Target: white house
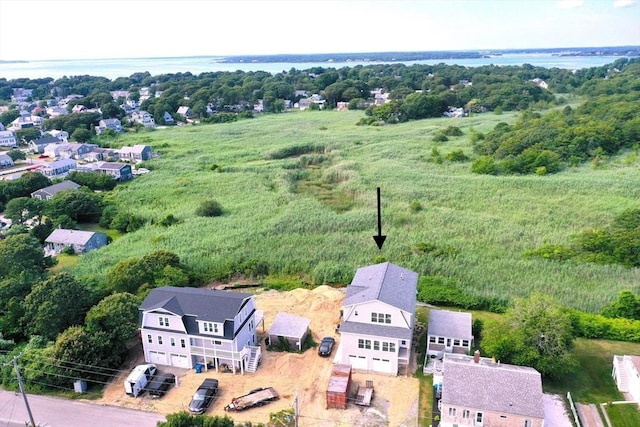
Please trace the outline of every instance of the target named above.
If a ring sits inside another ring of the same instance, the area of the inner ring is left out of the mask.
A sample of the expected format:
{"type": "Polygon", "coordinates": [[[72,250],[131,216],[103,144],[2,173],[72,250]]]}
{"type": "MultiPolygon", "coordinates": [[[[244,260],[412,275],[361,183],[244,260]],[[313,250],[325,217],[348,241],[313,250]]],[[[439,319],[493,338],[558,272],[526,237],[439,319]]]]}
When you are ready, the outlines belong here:
{"type": "Polygon", "coordinates": [[[257,328],[264,318],[263,312],[256,309],[254,296],[249,294],[197,288],[162,287],[152,289],[140,307],[140,328],[145,362],[191,369],[197,363],[213,367],[217,370],[222,364],[233,370],[255,372],[261,355],[257,334],[257,328]]]}
{"type": "Polygon", "coordinates": [[[106,130],[109,129],[113,130],[115,132],[122,132],[122,128],[121,121],[116,118],[111,118],[109,119],[104,119],[99,121],[99,125],[95,129],[97,135],[99,135],[106,130]]]}
{"type": "MultiPolygon", "coordinates": [[[[473,341],[472,326],[472,318],[471,313],[459,312],[444,310],[431,309],[429,313],[427,340],[426,358],[435,357],[441,357],[445,353],[451,353],[466,354],[470,352],[473,341]]],[[[428,365],[427,360],[425,360],[425,369],[428,365]]]]}
{"type": "Polygon", "coordinates": [[[148,145],[138,144],[133,146],[125,146],[121,147],[118,151],[119,158],[123,161],[132,161],[136,162],[140,161],[149,160],[152,156],[152,147],[148,145]]]}
{"type": "Polygon", "coordinates": [[[0,167],[7,167],[14,166],[14,164],[13,159],[9,156],[5,154],[0,154],[0,167]]]}
{"type": "Polygon", "coordinates": [[[0,146],[13,148],[17,146],[17,139],[13,131],[2,130],[1,132],[0,130],[0,146]]]}
{"type": "Polygon", "coordinates": [[[619,391],[630,395],[632,399],[640,404],[640,356],[634,355],[614,355],[613,360],[613,366],[612,375],[614,380],[617,385],[619,391]]]}
{"type": "Polygon", "coordinates": [[[63,251],[65,248],[70,247],[78,254],[82,254],[99,248],[107,244],[107,237],[105,233],[66,229],[55,229],[45,240],[45,251],[48,253],[57,254],[63,251]]]}
{"type": "Polygon", "coordinates": [[[153,116],[149,112],[142,110],[138,111],[134,111],[131,115],[132,121],[141,124],[145,127],[152,128],[156,126],[153,116]]]}
{"type": "Polygon", "coordinates": [[[68,175],[69,171],[73,170],[77,168],[77,163],[72,159],[62,159],[50,163],[46,163],[43,167],[38,170],[39,172],[48,177],[63,177],[68,175]]]}
{"type": "Polygon", "coordinates": [[[396,375],[402,368],[407,369],[411,355],[415,316],[416,297],[418,274],[393,264],[387,262],[357,269],[351,284],[347,288],[342,310],[342,322],[340,326],[341,341],[334,363],[349,364],[355,369],[386,373],[396,375]]]}

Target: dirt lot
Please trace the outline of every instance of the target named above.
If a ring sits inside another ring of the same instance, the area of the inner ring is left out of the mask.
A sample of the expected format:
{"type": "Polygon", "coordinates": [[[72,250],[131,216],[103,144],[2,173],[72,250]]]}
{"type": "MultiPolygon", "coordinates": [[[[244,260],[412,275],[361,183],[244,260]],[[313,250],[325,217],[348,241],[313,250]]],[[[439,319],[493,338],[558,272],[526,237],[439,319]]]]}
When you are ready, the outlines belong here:
{"type": "MultiPolygon", "coordinates": [[[[228,415],[238,422],[246,421],[268,423],[270,413],[292,408],[296,392],[299,398],[299,426],[417,426],[419,385],[416,378],[401,376],[395,377],[356,371],[353,375],[353,381],[363,385],[366,380],[373,380],[375,389],[371,407],[365,408],[350,404],[347,410],[325,409],[325,393],[332,366],[332,358],[320,358],[313,349],[301,354],[273,352],[266,351],[263,344],[263,357],[256,373],[217,373],[214,369],[197,375],[193,370],[159,367],[160,372],[169,370],[179,377],[179,386],[172,389],[162,399],[152,399],[145,395],[136,399],[125,395],[122,384],[124,376],[106,388],[103,398],[96,403],[142,409],[167,414],[187,409],[192,394],[205,377],[218,378],[220,385],[220,393],[207,412],[208,415],[228,415]],[[225,413],[223,408],[235,396],[242,395],[254,388],[273,386],[281,396],[279,400],[262,407],[253,408],[239,413],[225,413]]],[[[310,328],[316,343],[324,336],[334,336],[339,344],[339,334],[335,334],[335,327],[338,322],[340,309],[344,296],[344,291],[322,286],[312,290],[297,289],[290,292],[265,291],[256,293],[256,307],[264,312],[264,328],[259,326],[259,335],[262,343],[277,313],[282,311],[312,319],[310,328]]],[[[141,350],[130,366],[143,362],[141,350]]]]}

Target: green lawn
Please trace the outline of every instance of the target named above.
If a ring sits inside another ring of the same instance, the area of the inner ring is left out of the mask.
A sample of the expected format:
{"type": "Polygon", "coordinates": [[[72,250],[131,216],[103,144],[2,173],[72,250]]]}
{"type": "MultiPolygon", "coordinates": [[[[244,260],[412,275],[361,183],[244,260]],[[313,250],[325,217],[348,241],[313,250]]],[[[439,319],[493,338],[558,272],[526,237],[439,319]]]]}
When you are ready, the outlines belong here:
{"type": "Polygon", "coordinates": [[[620,405],[606,405],[605,408],[610,421],[611,421],[612,427],[636,427],[640,426],[640,413],[636,404],[624,404],[620,405]]]}

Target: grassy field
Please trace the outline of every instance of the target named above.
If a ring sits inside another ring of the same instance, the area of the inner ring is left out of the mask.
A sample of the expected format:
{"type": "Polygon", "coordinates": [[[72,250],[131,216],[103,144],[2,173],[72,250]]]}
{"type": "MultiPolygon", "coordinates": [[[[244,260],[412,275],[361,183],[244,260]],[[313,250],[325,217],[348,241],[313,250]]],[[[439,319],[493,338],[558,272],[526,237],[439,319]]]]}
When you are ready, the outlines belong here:
{"type": "Polygon", "coordinates": [[[79,276],[100,275],[121,259],[142,256],[154,250],[163,249],[175,252],[195,271],[205,278],[230,279],[234,274],[266,272],[312,284],[349,282],[356,268],[384,259],[425,274],[451,277],[457,285],[474,294],[490,296],[525,296],[535,290],[552,295],[564,304],[591,311],[598,310],[624,289],[640,290],[637,271],[615,266],[553,262],[522,257],[523,252],[547,243],[568,244],[573,235],[585,229],[603,226],[625,209],[637,208],[640,194],[640,167],[637,160],[616,159],[597,171],[588,165],[551,176],[481,176],[470,173],[470,162],[432,162],[432,150],[435,146],[442,156],[457,149],[472,157],[471,130],[486,132],[501,121],[514,121],[514,114],[485,114],[462,119],[431,119],[390,126],[355,126],[363,112],[303,112],[267,116],[226,124],[182,127],[119,137],[122,145],[151,144],[161,157],[145,163],[153,172],[117,187],[110,197],[123,208],[151,221],[142,230],[122,236],[106,248],[86,255],[72,268],[79,276]],[[381,252],[371,238],[376,232],[376,187],[381,187],[383,234],[388,236],[381,252]],[[225,215],[215,218],[196,217],[195,209],[205,199],[215,199],[223,205],[225,215]],[[434,133],[451,125],[459,126],[465,134],[440,144],[432,141],[434,133]],[[422,243],[450,249],[447,256],[435,257],[412,250],[422,243]],[[181,223],[168,227],[153,224],[170,214],[180,219],[181,223]]]}
{"type": "Polygon", "coordinates": [[[622,405],[607,405],[605,408],[610,421],[611,421],[612,427],[635,427],[640,426],[640,413],[638,410],[638,406],[634,404],[626,404],[622,405]]]}

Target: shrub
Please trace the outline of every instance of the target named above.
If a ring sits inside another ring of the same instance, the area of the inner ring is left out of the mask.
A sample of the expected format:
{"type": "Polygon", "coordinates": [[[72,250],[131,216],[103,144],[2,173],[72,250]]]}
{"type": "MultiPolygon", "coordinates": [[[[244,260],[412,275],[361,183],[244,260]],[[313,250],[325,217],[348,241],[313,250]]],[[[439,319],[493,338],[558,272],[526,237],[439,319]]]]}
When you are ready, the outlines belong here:
{"type": "Polygon", "coordinates": [[[455,150],[445,155],[446,160],[453,162],[463,162],[469,160],[469,157],[466,155],[464,153],[460,148],[459,150],[455,150]]]}
{"type": "Polygon", "coordinates": [[[493,175],[497,175],[498,169],[493,158],[489,156],[480,156],[472,162],[471,169],[473,173],[482,174],[493,175]]]}
{"type": "Polygon", "coordinates": [[[198,216],[207,217],[214,217],[221,216],[223,212],[222,206],[215,200],[211,199],[203,201],[200,205],[196,210],[195,214],[198,216]]]}

